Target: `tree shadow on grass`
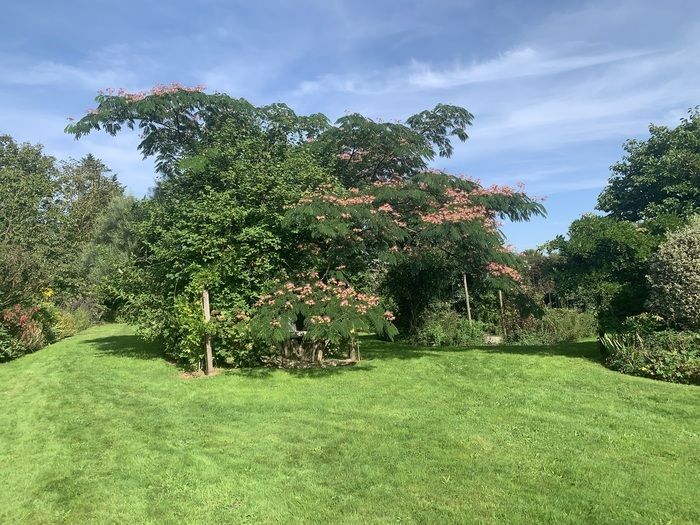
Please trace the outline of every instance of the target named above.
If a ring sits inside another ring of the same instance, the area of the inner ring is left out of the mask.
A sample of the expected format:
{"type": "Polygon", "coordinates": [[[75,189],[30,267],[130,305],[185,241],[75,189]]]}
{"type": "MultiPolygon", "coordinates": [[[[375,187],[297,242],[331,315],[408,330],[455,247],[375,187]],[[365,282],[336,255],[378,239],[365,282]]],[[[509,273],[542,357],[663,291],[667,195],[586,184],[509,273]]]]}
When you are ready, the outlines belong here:
{"type": "Polygon", "coordinates": [[[159,344],[147,341],[140,337],[135,335],[117,335],[97,338],[83,341],[82,344],[89,344],[94,346],[97,350],[95,355],[101,357],[108,356],[112,356],[152,360],[158,359],[168,361],[162,348],[159,344]]]}
{"type": "MultiPolygon", "coordinates": [[[[96,348],[95,355],[99,357],[111,356],[151,360],[161,360],[171,363],[176,363],[167,357],[159,344],[147,341],[136,335],[121,335],[96,338],[83,341],[82,344],[89,344],[96,348]]],[[[220,372],[252,378],[266,378],[271,377],[273,371],[278,370],[298,378],[317,377],[322,377],[344,373],[369,370],[374,367],[366,364],[360,366],[352,365],[319,367],[299,369],[281,369],[269,367],[245,368],[219,368],[220,372]]]]}
{"type": "Polygon", "coordinates": [[[528,356],[557,357],[563,357],[587,360],[597,362],[601,361],[598,345],[595,341],[576,342],[553,345],[482,345],[467,347],[423,347],[401,342],[397,343],[389,343],[370,338],[366,338],[362,343],[361,350],[363,358],[370,360],[377,359],[412,359],[426,357],[437,357],[441,354],[463,353],[475,350],[496,354],[511,354],[528,356]]]}
{"type": "Polygon", "coordinates": [[[596,341],[563,343],[555,345],[508,345],[486,346],[479,346],[478,349],[490,353],[503,353],[521,355],[530,355],[548,357],[563,357],[587,360],[597,362],[601,362],[601,357],[599,347],[596,341]]]}
{"type": "Polygon", "coordinates": [[[225,369],[225,373],[248,378],[261,379],[266,379],[272,377],[273,372],[281,372],[297,378],[315,378],[357,372],[366,372],[372,370],[374,367],[361,361],[359,364],[351,365],[305,368],[301,369],[287,368],[261,367],[255,368],[225,369]]]}

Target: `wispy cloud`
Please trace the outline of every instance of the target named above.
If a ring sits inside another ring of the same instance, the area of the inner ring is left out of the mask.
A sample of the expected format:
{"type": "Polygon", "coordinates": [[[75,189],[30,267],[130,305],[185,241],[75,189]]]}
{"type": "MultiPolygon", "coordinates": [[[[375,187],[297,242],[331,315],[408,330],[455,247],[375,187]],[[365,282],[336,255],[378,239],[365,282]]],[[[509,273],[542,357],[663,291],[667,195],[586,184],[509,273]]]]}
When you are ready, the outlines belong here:
{"type": "Polygon", "coordinates": [[[122,70],[76,67],[72,65],[51,61],[42,61],[32,64],[0,65],[0,84],[23,86],[67,86],[97,89],[114,85],[129,78],[129,73],[122,70]]]}
{"type": "Polygon", "coordinates": [[[317,79],[301,81],[296,90],[301,93],[313,93],[326,90],[362,94],[378,94],[409,89],[419,91],[449,89],[472,84],[511,80],[528,77],[543,77],[637,58],[650,54],[644,50],[636,50],[582,54],[555,55],[530,47],[523,47],[510,50],[490,59],[465,65],[460,63],[447,67],[439,67],[413,59],[408,65],[391,69],[387,71],[377,71],[346,75],[326,74],[317,79]]]}

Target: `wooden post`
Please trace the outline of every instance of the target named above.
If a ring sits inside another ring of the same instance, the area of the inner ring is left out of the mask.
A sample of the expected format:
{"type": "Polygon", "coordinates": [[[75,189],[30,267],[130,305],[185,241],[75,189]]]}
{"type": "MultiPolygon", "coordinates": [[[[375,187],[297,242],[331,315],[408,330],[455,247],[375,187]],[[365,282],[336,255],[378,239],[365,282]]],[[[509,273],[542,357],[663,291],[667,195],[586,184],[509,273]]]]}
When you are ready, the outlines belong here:
{"type": "Polygon", "coordinates": [[[506,338],[507,334],[506,332],[505,317],[504,305],[503,294],[501,290],[498,291],[500,307],[501,314],[502,328],[504,340],[506,338]]]}
{"type": "Polygon", "coordinates": [[[468,320],[470,325],[472,325],[472,321],[470,305],[470,299],[467,282],[466,273],[462,274],[466,301],[467,313],[468,320]]]}
{"type": "Polygon", "coordinates": [[[209,295],[208,290],[202,290],[202,304],[205,323],[207,327],[207,332],[205,335],[205,375],[212,375],[214,367],[213,364],[213,354],[212,350],[211,337],[208,332],[208,327],[211,317],[210,312],[209,295]]]}

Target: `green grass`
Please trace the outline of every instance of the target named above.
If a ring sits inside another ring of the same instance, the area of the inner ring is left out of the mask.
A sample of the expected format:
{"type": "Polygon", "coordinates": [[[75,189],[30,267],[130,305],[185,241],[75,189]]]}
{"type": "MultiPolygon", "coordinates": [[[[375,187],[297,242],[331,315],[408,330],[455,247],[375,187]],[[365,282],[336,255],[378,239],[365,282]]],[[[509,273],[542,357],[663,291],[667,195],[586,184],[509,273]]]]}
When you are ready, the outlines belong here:
{"type": "Polygon", "coordinates": [[[553,348],[533,347],[436,351],[372,342],[363,345],[364,362],[351,368],[305,371],[233,371],[211,378],[181,380],[177,367],[162,360],[157,349],[138,340],[129,326],[100,326],[0,367],[0,523],[361,523],[700,523],[700,388],[625,376],[605,369],[596,360],[596,344],[589,342],[553,348]]]}

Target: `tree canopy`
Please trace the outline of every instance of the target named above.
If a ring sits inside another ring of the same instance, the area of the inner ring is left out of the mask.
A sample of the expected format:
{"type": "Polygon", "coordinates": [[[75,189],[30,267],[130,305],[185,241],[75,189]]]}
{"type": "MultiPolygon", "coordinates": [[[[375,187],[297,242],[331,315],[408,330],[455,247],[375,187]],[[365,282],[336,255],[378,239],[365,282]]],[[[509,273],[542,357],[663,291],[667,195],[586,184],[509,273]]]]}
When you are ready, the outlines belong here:
{"type": "Polygon", "coordinates": [[[684,219],[700,211],[700,111],[697,107],[673,129],[665,126],[649,125],[650,137],[646,140],[629,140],[624,147],[626,154],[622,160],[611,167],[612,174],[608,184],[598,198],[598,208],[616,219],[634,221],[659,221],[673,226],[679,223],[678,219],[684,219]]]}

